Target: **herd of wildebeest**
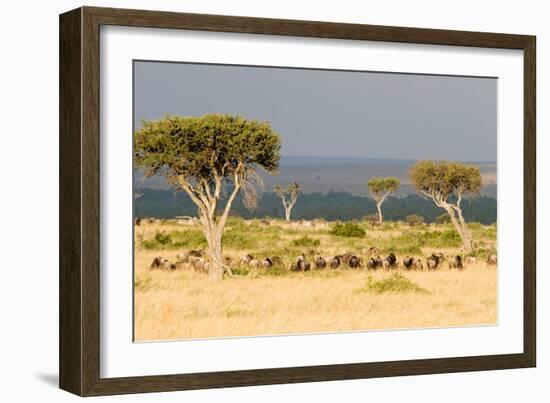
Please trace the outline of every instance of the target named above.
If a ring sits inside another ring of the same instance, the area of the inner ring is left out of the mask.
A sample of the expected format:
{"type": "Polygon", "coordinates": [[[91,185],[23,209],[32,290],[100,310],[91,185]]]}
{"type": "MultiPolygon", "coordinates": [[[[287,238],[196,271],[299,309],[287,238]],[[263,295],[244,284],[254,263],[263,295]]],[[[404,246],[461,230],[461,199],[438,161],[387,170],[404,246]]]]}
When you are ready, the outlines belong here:
{"type": "MultiPolygon", "coordinates": [[[[434,252],[426,258],[425,262],[419,257],[405,256],[400,263],[397,256],[392,252],[383,258],[380,255],[380,250],[374,246],[359,254],[355,254],[350,252],[329,257],[323,257],[319,253],[311,254],[311,261],[305,254],[301,254],[290,262],[286,262],[279,256],[257,258],[250,254],[246,254],[239,259],[234,259],[230,257],[225,257],[223,264],[228,267],[244,267],[258,270],[276,268],[288,270],[294,272],[303,272],[314,270],[346,268],[355,269],[365,268],[371,270],[384,269],[388,271],[402,267],[406,270],[436,270],[442,267],[446,261],[449,269],[463,270],[468,266],[477,264],[478,260],[475,256],[447,255],[440,252],[434,252]]],[[[190,250],[177,255],[176,260],[172,261],[162,257],[154,257],[149,269],[156,269],[173,270],[189,268],[199,272],[208,272],[209,262],[204,258],[205,250],[190,250]]],[[[489,254],[485,262],[490,265],[497,265],[497,258],[496,254],[489,254]]]]}

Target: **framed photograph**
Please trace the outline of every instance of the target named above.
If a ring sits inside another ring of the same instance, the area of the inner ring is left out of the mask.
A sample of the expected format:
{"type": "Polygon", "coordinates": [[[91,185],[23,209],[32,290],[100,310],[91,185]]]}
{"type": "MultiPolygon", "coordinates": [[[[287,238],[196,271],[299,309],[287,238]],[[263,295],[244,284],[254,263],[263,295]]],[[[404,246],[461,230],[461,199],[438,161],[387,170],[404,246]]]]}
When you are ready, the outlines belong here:
{"type": "Polygon", "coordinates": [[[536,245],[535,36],[84,7],[60,15],[60,388],[84,396],[534,367],[536,362],[535,251],[536,245]]]}

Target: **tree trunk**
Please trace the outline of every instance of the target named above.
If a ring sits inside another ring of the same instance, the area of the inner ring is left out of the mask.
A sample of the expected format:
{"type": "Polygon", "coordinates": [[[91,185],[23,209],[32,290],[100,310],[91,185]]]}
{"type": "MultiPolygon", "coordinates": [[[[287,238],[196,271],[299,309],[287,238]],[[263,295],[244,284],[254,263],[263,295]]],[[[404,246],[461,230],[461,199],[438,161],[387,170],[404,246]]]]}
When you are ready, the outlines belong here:
{"type": "Polygon", "coordinates": [[[206,236],[208,245],[208,253],[210,260],[208,266],[208,276],[210,281],[218,281],[223,279],[224,269],[221,236],[222,238],[223,229],[216,228],[210,231],[205,231],[206,236]]]}
{"type": "Polygon", "coordinates": [[[285,218],[287,222],[290,222],[291,220],[291,207],[285,207],[285,218]]]}
{"type": "Polygon", "coordinates": [[[462,217],[460,209],[459,210],[460,223],[457,219],[455,212],[451,207],[445,208],[445,209],[450,217],[452,223],[456,230],[459,234],[462,240],[463,244],[463,249],[464,253],[468,253],[472,252],[472,238],[471,233],[462,217]]]}
{"type": "Polygon", "coordinates": [[[382,210],[381,209],[381,204],[383,203],[379,202],[381,203],[377,203],[378,217],[378,224],[382,224],[383,220],[382,210]]]}

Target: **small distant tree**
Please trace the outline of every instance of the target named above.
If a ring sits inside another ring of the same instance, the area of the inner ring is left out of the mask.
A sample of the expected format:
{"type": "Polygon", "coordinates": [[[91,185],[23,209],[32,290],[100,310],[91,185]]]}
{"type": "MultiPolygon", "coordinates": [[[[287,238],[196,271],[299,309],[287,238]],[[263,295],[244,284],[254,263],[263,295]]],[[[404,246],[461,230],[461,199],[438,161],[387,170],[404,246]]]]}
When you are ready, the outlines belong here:
{"type": "Polygon", "coordinates": [[[449,217],[451,222],[462,239],[464,252],[469,253],[472,251],[472,236],[463,216],[461,204],[464,195],[468,193],[478,193],[482,185],[482,181],[479,167],[456,162],[452,162],[420,161],[411,167],[409,174],[412,184],[419,192],[433,200],[437,206],[445,210],[449,217]]]}
{"type": "Polygon", "coordinates": [[[256,171],[259,166],[271,174],[277,172],[280,156],[280,137],[267,123],[250,120],[237,116],[214,114],[209,114],[197,117],[166,116],[163,120],[143,121],[142,128],[136,131],[134,137],[134,158],[136,168],[143,168],[146,176],[162,174],[173,187],[185,191],[198,208],[198,216],[208,245],[207,252],[210,261],[208,271],[210,280],[221,280],[225,271],[232,272],[223,262],[222,247],[222,236],[232,205],[241,190],[245,206],[252,208],[258,203],[257,185],[261,185],[261,181],[256,171]],[[220,202],[227,196],[225,206],[220,206],[220,202]]]}
{"type": "Polygon", "coordinates": [[[407,215],[405,218],[406,223],[411,226],[416,226],[424,224],[425,221],[423,216],[421,216],[417,214],[409,214],[411,215],[407,215]]]}
{"type": "Polygon", "coordinates": [[[296,183],[291,184],[285,189],[278,185],[274,187],[275,192],[282,202],[285,212],[285,217],[286,221],[291,221],[291,213],[293,208],[297,201],[298,196],[300,191],[300,186],[296,183]]]}
{"type": "Polygon", "coordinates": [[[400,186],[400,180],[394,177],[389,177],[381,178],[375,177],[368,180],[367,185],[370,197],[374,199],[376,203],[378,212],[378,222],[380,225],[383,221],[382,209],[381,208],[382,204],[388,196],[398,190],[400,186]]]}

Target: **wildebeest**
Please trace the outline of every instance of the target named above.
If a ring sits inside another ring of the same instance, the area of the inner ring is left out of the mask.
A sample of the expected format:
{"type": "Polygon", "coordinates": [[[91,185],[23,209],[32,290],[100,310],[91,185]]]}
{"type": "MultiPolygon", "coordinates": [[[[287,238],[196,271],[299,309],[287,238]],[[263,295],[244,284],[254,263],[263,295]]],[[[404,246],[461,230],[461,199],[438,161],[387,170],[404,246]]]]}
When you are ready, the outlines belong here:
{"type": "Polygon", "coordinates": [[[387,269],[393,268],[397,267],[397,259],[394,253],[392,251],[383,261],[383,266],[387,269]]]}
{"type": "Polygon", "coordinates": [[[413,267],[417,270],[423,270],[423,264],[421,260],[422,259],[415,259],[414,265],[413,267]]]}
{"type": "Polygon", "coordinates": [[[135,224],[136,226],[140,226],[141,222],[141,218],[140,217],[136,217],[135,220],[135,224]]]}
{"type": "Polygon", "coordinates": [[[487,257],[487,263],[490,265],[496,265],[497,263],[497,256],[496,254],[492,254],[487,257]]]}
{"type": "Polygon", "coordinates": [[[201,250],[190,250],[185,252],[184,252],[176,256],[177,260],[181,262],[186,263],[190,261],[190,257],[200,257],[205,253],[201,250]]]}
{"type": "Polygon", "coordinates": [[[463,264],[462,257],[459,255],[455,255],[449,263],[449,268],[463,269],[463,264]]]}
{"type": "Polygon", "coordinates": [[[357,256],[353,255],[349,260],[348,264],[350,268],[357,268],[361,267],[361,261],[357,256]]]}
{"type": "Polygon", "coordinates": [[[416,259],[414,257],[406,256],[403,260],[403,264],[404,268],[408,269],[412,269],[416,259]]]}
{"type": "Polygon", "coordinates": [[[248,262],[248,266],[251,268],[255,269],[259,268],[261,264],[260,260],[253,258],[249,261],[248,262]]]}
{"type": "Polygon", "coordinates": [[[367,268],[370,269],[376,269],[380,267],[382,267],[383,263],[382,258],[381,260],[380,256],[375,256],[377,257],[371,257],[367,262],[367,268]]]}
{"type": "Polygon", "coordinates": [[[443,255],[440,253],[432,253],[427,259],[427,265],[429,270],[435,270],[443,260],[443,255]]]}
{"type": "Polygon", "coordinates": [[[163,259],[162,257],[155,257],[152,262],[150,266],[150,269],[159,269],[162,267],[163,259]]]}
{"type": "Polygon", "coordinates": [[[327,263],[326,261],[321,255],[317,254],[316,254],[314,258],[314,260],[315,268],[320,269],[322,269],[326,267],[327,263]]]}
{"type": "Polygon", "coordinates": [[[339,267],[342,263],[342,257],[339,255],[337,255],[330,259],[329,263],[331,267],[331,268],[335,269],[339,267]]]}
{"type": "Polygon", "coordinates": [[[266,268],[269,268],[273,266],[273,262],[272,261],[269,257],[267,257],[262,261],[261,265],[266,268]]]}
{"type": "Polygon", "coordinates": [[[292,271],[309,271],[311,267],[311,264],[306,260],[304,255],[299,255],[301,256],[298,256],[296,261],[292,263],[291,268],[292,271]]]}
{"type": "Polygon", "coordinates": [[[353,256],[354,256],[353,253],[349,252],[345,253],[346,254],[341,255],[342,261],[342,263],[349,266],[349,263],[353,256]]]}
{"type": "Polygon", "coordinates": [[[243,256],[242,256],[239,263],[241,264],[239,265],[248,265],[250,261],[251,261],[255,258],[252,255],[248,254],[243,256]]]}
{"type": "Polygon", "coordinates": [[[207,272],[208,270],[207,262],[201,257],[199,257],[193,256],[194,259],[190,260],[194,269],[197,271],[202,272],[207,272]]]}
{"type": "Polygon", "coordinates": [[[160,257],[155,257],[152,262],[150,266],[150,269],[152,269],[175,270],[177,268],[176,264],[175,264],[171,262],[167,259],[160,257]]]}
{"type": "Polygon", "coordinates": [[[413,257],[409,256],[405,257],[403,261],[403,265],[406,269],[410,270],[412,269],[419,270],[423,270],[423,264],[421,260],[413,257]]]}

